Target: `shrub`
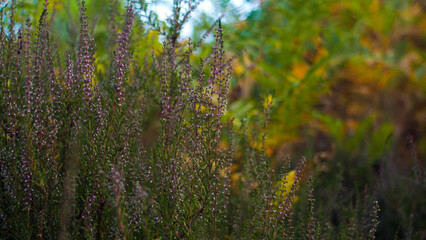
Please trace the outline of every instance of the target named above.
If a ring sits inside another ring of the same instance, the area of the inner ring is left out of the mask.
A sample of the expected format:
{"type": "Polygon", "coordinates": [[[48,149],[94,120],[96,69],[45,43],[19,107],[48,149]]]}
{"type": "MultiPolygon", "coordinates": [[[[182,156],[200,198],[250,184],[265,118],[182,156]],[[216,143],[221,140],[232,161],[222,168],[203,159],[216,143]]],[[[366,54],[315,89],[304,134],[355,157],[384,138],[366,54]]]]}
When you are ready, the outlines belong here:
{"type": "MultiPolygon", "coordinates": [[[[124,23],[115,37],[115,49],[109,58],[109,70],[101,77],[96,75],[95,45],[88,23],[84,0],[80,6],[80,26],[77,50],[70,49],[63,58],[58,56],[55,41],[51,34],[51,24],[48,20],[47,0],[36,27],[30,22],[14,24],[15,1],[1,10],[2,21],[0,34],[1,78],[0,152],[0,238],[5,239],[109,239],[113,238],[130,239],[222,239],[226,238],[249,239],[302,239],[332,238],[336,231],[316,215],[311,180],[307,197],[296,195],[303,179],[304,159],[300,160],[292,172],[289,159],[280,174],[275,174],[265,150],[265,142],[270,102],[266,100],[263,120],[251,131],[243,124],[240,129],[234,129],[232,122],[224,122],[223,117],[227,109],[227,99],[232,69],[230,60],[223,49],[222,28],[219,20],[215,35],[215,44],[210,55],[197,66],[190,64],[194,45],[189,41],[183,44],[178,41],[180,29],[193,9],[182,15],[179,7],[182,1],[176,1],[170,28],[165,32],[162,52],[140,67],[133,57],[132,28],[136,19],[132,3],[127,6],[124,23]],[[157,124],[155,137],[146,133],[157,124]],[[297,202],[307,203],[297,208],[293,205],[297,202]],[[236,166],[234,159],[240,158],[241,164],[236,166]]],[[[373,239],[377,225],[377,203],[367,224],[361,223],[362,218],[370,214],[367,207],[355,208],[346,228],[337,229],[342,238],[373,239]]]]}

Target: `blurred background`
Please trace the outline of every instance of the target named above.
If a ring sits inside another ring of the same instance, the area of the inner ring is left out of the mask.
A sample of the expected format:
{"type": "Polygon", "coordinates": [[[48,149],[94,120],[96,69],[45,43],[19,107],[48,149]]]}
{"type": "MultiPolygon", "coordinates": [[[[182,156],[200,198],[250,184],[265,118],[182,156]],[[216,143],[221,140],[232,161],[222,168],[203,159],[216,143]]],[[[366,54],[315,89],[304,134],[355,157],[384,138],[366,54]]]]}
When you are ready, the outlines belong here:
{"type": "MultiPolygon", "coordinates": [[[[377,239],[426,239],[426,183],[424,179],[424,169],[426,153],[426,1],[421,0],[224,0],[205,0],[193,13],[193,17],[182,29],[180,40],[184,45],[190,36],[193,42],[199,42],[205,34],[204,45],[195,49],[194,63],[208,54],[214,39],[212,33],[206,35],[217,20],[222,18],[226,54],[233,59],[233,75],[226,121],[232,118],[237,129],[245,121],[248,128],[255,128],[267,99],[272,102],[266,142],[266,151],[276,169],[280,168],[287,155],[296,160],[302,156],[307,158],[306,174],[314,176],[315,196],[324,206],[325,212],[337,226],[347,205],[334,204],[343,196],[352,196],[358,192],[372,195],[379,203],[381,208],[377,239]]],[[[167,18],[171,15],[172,1],[135,1],[141,21],[136,22],[133,39],[135,62],[141,65],[150,61],[151,52],[158,55],[162,50],[163,33],[168,31],[167,18]]],[[[89,21],[96,44],[97,80],[101,80],[109,65],[106,59],[113,45],[109,36],[117,30],[115,24],[123,13],[126,1],[87,0],[89,21]]],[[[57,40],[57,53],[61,60],[66,49],[77,47],[79,22],[77,1],[56,0],[48,2],[52,18],[53,38],[57,40]]],[[[18,21],[24,21],[23,16],[29,14],[35,23],[43,8],[41,1],[18,1],[18,21]]],[[[239,174],[239,161],[237,156],[234,163],[233,174],[239,174]]],[[[148,125],[146,134],[152,136],[156,132],[148,125]]]]}

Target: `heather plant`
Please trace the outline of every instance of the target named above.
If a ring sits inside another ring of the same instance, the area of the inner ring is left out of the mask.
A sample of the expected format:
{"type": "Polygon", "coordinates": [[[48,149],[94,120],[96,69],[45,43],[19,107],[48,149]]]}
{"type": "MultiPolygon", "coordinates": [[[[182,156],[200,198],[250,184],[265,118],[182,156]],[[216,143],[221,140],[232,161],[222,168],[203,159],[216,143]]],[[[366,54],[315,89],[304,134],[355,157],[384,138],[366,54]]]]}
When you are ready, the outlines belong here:
{"type": "MultiPolygon", "coordinates": [[[[1,8],[0,50],[1,66],[0,142],[0,239],[222,239],[226,238],[247,239],[317,239],[321,238],[373,239],[378,223],[378,203],[371,208],[356,204],[346,226],[353,226],[355,235],[341,228],[341,237],[334,237],[334,229],[324,227],[330,224],[317,213],[312,180],[308,180],[307,196],[300,194],[298,190],[305,187],[305,158],[295,162],[286,159],[278,175],[265,151],[271,103],[270,97],[265,100],[263,116],[259,117],[258,126],[250,127],[243,123],[239,128],[233,127],[233,121],[225,122],[232,69],[231,58],[225,53],[221,20],[215,24],[215,43],[209,55],[197,66],[192,64],[193,52],[200,44],[179,40],[181,28],[199,2],[190,2],[186,12],[183,7],[184,1],[176,0],[167,30],[158,28],[164,39],[162,51],[141,63],[136,58],[133,26],[141,21],[136,14],[137,6],[142,7],[146,3],[128,4],[121,24],[113,21],[109,30],[115,34],[108,41],[115,40],[109,58],[109,69],[97,75],[95,42],[90,29],[84,1],[80,3],[80,17],[77,49],[69,48],[63,56],[59,56],[56,41],[51,35],[53,18],[49,18],[48,1],[44,2],[42,14],[37,22],[29,20],[15,24],[16,0],[1,8]],[[368,224],[351,224],[366,216],[368,224]],[[150,127],[155,128],[156,134],[149,135],[150,127]]],[[[155,28],[158,24],[154,21],[147,22],[155,28]]]]}

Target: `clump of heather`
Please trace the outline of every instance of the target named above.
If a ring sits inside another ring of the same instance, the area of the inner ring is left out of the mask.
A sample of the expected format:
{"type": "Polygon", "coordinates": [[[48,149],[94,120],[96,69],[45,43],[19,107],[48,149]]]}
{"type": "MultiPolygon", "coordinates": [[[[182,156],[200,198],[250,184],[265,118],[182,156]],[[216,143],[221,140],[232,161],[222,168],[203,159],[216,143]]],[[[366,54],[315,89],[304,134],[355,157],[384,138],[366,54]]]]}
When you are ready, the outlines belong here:
{"type": "MultiPolygon", "coordinates": [[[[306,160],[302,158],[295,163],[284,159],[283,168],[276,173],[265,149],[271,102],[267,100],[260,127],[252,129],[243,123],[240,128],[233,128],[233,121],[225,122],[232,71],[231,59],[224,50],[221,22],[214,26],[215,43],[210,53],[197,67],[190,61],[199,43],[179,42],[179,31],[199,2],[189,2],[188,12],[182,12],[184,1],[176,0],[169,30],[163,32],[163,50],[141,64],[134,58],[135,48],[131,38],[136,34],[132,27],[142,24],[136,14],[136,6],[129,2],[123,15],[123,23],[112,22],[109,30],[115,34],[109,38],[115,40],[109,59],[109,69],[100,77],[96,67],[96,45],[89,26],[91,20],[86,14],[86,5],[84,1],[79,4],[80,26],[76,49],[68,49],[63,56],[57,56],[49,15],[48,1],[44,1],[44,10],[38,21],[15,24],[16,0],[11,2],[0,11],[0,100],[0,239],[223,239],[227,238],[244,239],[316,239],[336,233],[327,220],[318,216],[322,209],[316,210],[312,178],[308,183],[307,196],[301,195],[298,190],[304,188],[306,160]]],[[[373,239],[378,225],[379,205],[375,204],[371,213],[358,213],[359,209],[371,209],[359,206],[358,201],[353,210],[353,216],[346,224],[354,227],[338,232],[353,239],[373,239]]],[[[116,12],[111,12],[114,20],[116,12]]],[[[157,27],[155,22],[148,23],[157,27]]]]}

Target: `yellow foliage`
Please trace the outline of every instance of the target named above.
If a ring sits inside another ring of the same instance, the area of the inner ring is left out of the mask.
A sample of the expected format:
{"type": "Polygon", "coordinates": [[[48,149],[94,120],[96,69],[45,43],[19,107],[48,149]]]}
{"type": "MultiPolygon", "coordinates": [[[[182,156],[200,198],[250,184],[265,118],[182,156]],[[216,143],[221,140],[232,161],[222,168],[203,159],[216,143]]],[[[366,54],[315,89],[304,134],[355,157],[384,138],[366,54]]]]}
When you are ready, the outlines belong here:
{"type": "Polygon", "coordinates": [[[105,66],[100,60],[98,55],[96,54],[95,56],[96,68],[99,73],[105,73],[105,66]]]}
{"type": "Polygon", "coordinates": [[[292,74],[299,80],[304,78],[306,75],[306,74],[310,67],[304,62],[298,62],[300,63],[296,63],[292,70],[292,74]]]}
{"type": "Polygon", "coordinates": [[[196,106],[196,110],[198,110],[202,111],[206,110],[206,106],[203,105],[199,106],[201,105],[197,103],[196,106]]]}
{"type": "Polygon", "coordinates": [[[272,157],[273,153],[274,155],[275,149],[271,147],[267,147],[269,148],[266,148],[265,153],[270,157],[272,157]]]}
{"type": "Polygon", "coordinates": [[[238,183],[240,179],[243,181],[244,181],[244,180],[240,173],[238,172],[233,172],[231,175],[231,185],[234,190],[234,191],[238,192],[239,190],[237,183],[238,183]]]}
{"type": "Polygon", "coordinates": [[[240,75],[242,75],[244,73],[245,69],[245,67],[240,64],[236,63],[234,67],[234,70],[235,74],[240,75]]]}
{"type": "Polygon", "coordinates": [[[62,10],[63,6],[63,5],[60,0],[59,2],[57,1],[54,6],[55,9],[58,10],[62,10]]]}
{"type": "Polygon", "coordinates": [[[379,11],[381,7],[381,1],[377,0],[373,0],[370,5],[370,12],[374,14],[377,14],[379,11]]]}
{"type": "Polygon", "coordinates": [[[329,54],[328,50],[326,48],[322,47],[320,48],[318,48],[317,51],[315,58],[315,62],[316,61],[324,57],[327,57],[329,54]]]}
{"type": "MultiPolygon", "coordinates": [[[[274,206],[278,207],[280,203],[286,202],[285,201],[288,196],[295,181],[296,174],[296,170],[293,170],[284,175],[283,178],[277,183],[276,188],[277,186],[276,199],[278,199],[274,201],[274,206]]],[[[299,197],[295,195],[293,199],[293,203],[297,202],[299,197]]]]}
{"type": "MultiPolygon", "coordinates": [[[[150,31],[147,35],[147,39],[148,39],[153,43],[155,42],[156,43],[158,42],[158,38],[159,32],[154,30],[150,31]]],[[[152,44],[152,48],[155,54],[158,55],[158,53],[159,55],[161,48],[162,50],[161,45],[155,44],[152,44]]]]}
{"type": "MultiPolygon", "coordinates": [[[[345,70],[345,75],[356,84],[365,85],[371,90],[367,91],[373,91],[377,89],[383,89],[387,85],[390,80],[394,78],[397,72],[388,67],[384,64],[379,62],[368,62],[370,63],[363,62],[357,63],[353,62],[349,64],[345,70]]],[[[370,94],[373,92],[364,92],[364,94],[370,94]]]]}
{"type": "Polygon", "coordinates": [[[340,2],[335,2],[330,5],[330,11],[333,15],[337,15],[344,11],[344,10],[348,8],[348,2],[342,1],[340,2]]]}
{"type": "MultiPolygon", "coordinates": [[[[422,7],[419,3],[415,3],[405,8],[401,9],[401,13],[400,15],[402,20],[407,21],[408,21],[416,17],[418,17],[422,15],[423,13],[422,7]]],[[[419,19],[422,23],[422,21],[426,21],[425,18],[421,18],[419,19]]],[[[423,29],[425,28],[420,28],[423,29]]]]}
{"type": "Polygon", "coordinates": [[[271,94],[270,94],[266,97],[265,98],[263,105],[264,109],[267,109],[269,105],[270,106],[271,106],[273,102],[273,98],[271,94]]]}

